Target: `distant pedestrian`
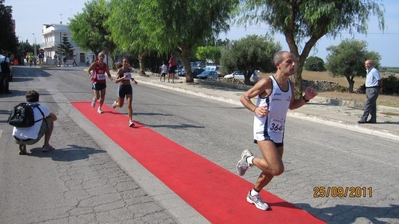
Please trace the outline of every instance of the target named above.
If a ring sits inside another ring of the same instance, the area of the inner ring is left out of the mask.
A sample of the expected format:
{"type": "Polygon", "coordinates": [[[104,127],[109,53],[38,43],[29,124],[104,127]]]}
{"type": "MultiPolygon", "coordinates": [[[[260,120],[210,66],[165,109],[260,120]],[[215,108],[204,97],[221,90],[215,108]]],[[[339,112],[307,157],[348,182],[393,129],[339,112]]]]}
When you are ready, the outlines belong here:
{"type": "Polygon", "coordinates": [[[77,59],[73,58],[73,66],[77,66],[76,60],[77,59]]]}
{"type": "Polygon", "coordinates": [[[286,116],[288,109],[296,109],[302,106],[317,95],[316,91],[309,87],[307,88],[303,97],[295,100],[294,89],[294,84],[290,81],[289,77],[295,74],[296,60],[291,52],[281,51],[275,54],[273,58],[277,71],[274,75],[261,79],[249,90],[240,97],[240,102],[249,110],[254,114],[254,142],[258,144],[259,149],[261,153],[261,157],[256,157],[247,149],[242,152],[241,157],[236,166],[237,171],[240,176],[243,176],[249,167],[255,166],[259,168],[261,172],[252,190],[248,192],[246,200],[261,210],[266,210],[270,207],[260,197],[259,192],[271,181],[273,177],[283,173],[284,167],[282,159],[283,153],[283,145],[286,116]],[[250,100],[257,97],[257,103],[255,104],[250,100]]]}
{"type": "Polygon", "coordinates": [[[163,60],[161,69],[160,73],[161,71],[160,78],[160,82],[162,79],[163,77],[163,82],[165,82],[165,78],[168,71],[168,67],[164,61],[163,60]]]}
{"type": "Polygon", "coordinates": [[[376,123],[377,121],[377,107],[376,103],[379,93],[382,93],[383,85],[381,77],[379,72],[373,65],[372,61],[370,60],[366,60],[365,62],[366,72],[367,72],[365,85],[366,89],[366,93],[367,99],[365,106],[364,112],[361,118],[358,122],[359,123],[376,123]],[[368,121],[367,119],[370,114],[370,118],[368,121]]]}
{"type": "Polygon", "coordinates": [[[37,64],[37,59],[35,55],[33,58],[33,63],[35,67],[37,64]]]}
{"type": "Polygon", "coordinates": [[[1,51],[0,56],[0,63],[2,63],[2,65],[0,68],[0,93],[11,94],[11,93],[9,90],[9,82],[11,74],[10,61],[10,60],[6,51],[1,51]]]}
{"type": "Polygon", "coordinates": [[[68,66],[67,62],[67,58],[65,55],[63,58],[63,63],[64,67],[68,66]]]}
{"type": "Polygon", "coordinates": [[[175,74],[176,70],[177,61],[175,57],[174,57],[172,53],[169,60],[169,67],[168,82],[170,82],[170,77],[172,77],[172,83],[174,83],[175,74]]]}
{"type": "Polygon", "coordinates": [[[32,55],[28,55],[28,59],[30,66],[31,67],[33,63],[33,56],[32,55]]]}
{"type": "Polygon", "coordinates": [[[94,96],[92,100],[91,105],[94,109],[97,101],[100,100],[100,104],[97,110],[98,113],[103,113],[102,109],[102,105],[103,105],[106,93],[106,73],[111,81],[113,80],[108,67],[106,63],[104,63],[104,53],[100,52],[98,55],[98,61],[92,63],[87,71],[88,75],[90,78],[92,82],[92,87],[94,94],[94,96]],[[90,73],[93,71],[93,74],[90,73]]]}
{"type": "Polygon", "coordinates": [[[49,143],[52,133],[54,127],[53,122],[57,120],[57,116],[55,114],[51,113],[50,109],[43,105],[39,105],[39,93],[34,90],[31,90],[26,93],[26,100],[28,104],[33,105],[38,105],[38,107],[33,107],[34,116],[35,124],[30,127],[14,127],[12,134],[14,138],[16,143],[19,144],[20,153],[18,154],[22,155],[26,154],[26,145],[31,145],[36,144],[44,135],[44,144],[42,148],[43,151],[46,152],[54,149],[49,143]]]}
{"type": "Polygon", "coordinates": [[[132,104],[133,96],[133,89],[130,83],[131,81],[135,84],[137,84],[137,81],[133,78],[131,73],[132,71],[130,67],[129,62],[127,58],[123,58],[122,61],[122,67],[118,69],[115,81],[117,83],[119,83],[117,93],[118,97],[117,101],[114,101],[112,105],[113,108],[119,107],[122,108],[124,104],[124,100],[126,96],[127,103],[129,122],[129,127],[133,127],[134,123],[132,118],[133,114],[132,104]]]}

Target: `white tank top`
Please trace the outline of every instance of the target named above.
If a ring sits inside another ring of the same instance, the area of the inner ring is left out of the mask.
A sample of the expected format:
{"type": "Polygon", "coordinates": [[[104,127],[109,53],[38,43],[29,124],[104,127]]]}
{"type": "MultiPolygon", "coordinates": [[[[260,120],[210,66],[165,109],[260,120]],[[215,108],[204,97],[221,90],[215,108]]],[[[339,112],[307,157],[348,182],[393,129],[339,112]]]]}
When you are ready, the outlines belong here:
{"type": "Polygon", "coordinates": [[[288,79],[288,90],[283,92],[273,76],[269,76],[272,81],[272,91],[270,95],[265,98],[258,97],[256,106],[268,105],[269,112],[268,116],[261,118],[255,114],[254,119],[254,140],[264,140],[269,137],[273,142],[278,143],[282,143],[284,136],[284,128],[286,119],[286,115],[289,107],[292,96],[291,82],[288,79]]]}

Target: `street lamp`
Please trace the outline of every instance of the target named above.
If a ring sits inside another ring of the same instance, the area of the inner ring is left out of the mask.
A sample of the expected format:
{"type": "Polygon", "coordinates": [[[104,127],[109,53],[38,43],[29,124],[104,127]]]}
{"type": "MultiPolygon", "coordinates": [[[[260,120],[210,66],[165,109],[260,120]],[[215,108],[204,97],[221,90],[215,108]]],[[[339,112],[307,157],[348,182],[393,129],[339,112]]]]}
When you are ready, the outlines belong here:
{"type": "Polygon", "coordinates": [[[31,34],[34,36],[35,43],[34,44],[34,55],[36,58],[36,38],[34,33],[31,34]]]}

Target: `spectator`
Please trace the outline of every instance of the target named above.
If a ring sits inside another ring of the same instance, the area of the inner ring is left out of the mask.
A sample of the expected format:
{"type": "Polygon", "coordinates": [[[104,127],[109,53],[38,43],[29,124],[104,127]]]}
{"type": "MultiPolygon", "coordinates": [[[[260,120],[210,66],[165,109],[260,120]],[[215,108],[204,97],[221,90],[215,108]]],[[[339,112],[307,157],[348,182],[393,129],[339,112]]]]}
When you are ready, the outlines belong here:
{"type": "Polygon", "coordinates": [[[161,70],[160,81],[161,81],[163,77],[163,82],[165,82],[166,73],[168,72],[168,67],[164,61],[163,60],[161,70]]]}
{"type": "Polygon", "coordinates": [[[376,117],[377,113],[376,102],[380,91],[382,94],[382,80],[378,70],[374,67],[371,60],[366,60],[365,65],[367,74],[366,77],[366,81],[365,83],[367,99],[363,115],[362,116],[358,123],[376,123],[377,121],[376,117]],[[370,114],[370,120],[367,120],[367,119],[370,114]]]}
{"type": "Polygon", "coordinates": [[[175,74],[177,62],[176,58],[175,58],[172,53],[171,56],[169,60],[169,67],[168,82],[170,82],[170,78],[172,75],[172,83],[174,83],[175,74]]]}
{"type": "Polygon", "coordinates": [[[5,62],[4,67],[4,72],[0,66],[0,93],[11,94],[10,90],[9,92],[9,88],[10,70],[10,59],[9,59],[6,51],[2,51],[0,54],[0,62],[5,62]]]}
{"type": "Polygon", "coordinates": [[[39,105],[33,108],[35,121],[37,121],[33,126],[29,127],[20,128],[16,127],[13,128],[13,132],[12,134],[15,139],[15,143],[19,144],[20,153],[18,154],[22,155],[26,154],[26,145],[31,145],[35,144],[44,136],[44,144],[42,148],[43,152],[47,152],[54,149],[49,143],[52,133],[54,127],[53,122],[57,120],[57,116],[50,112],[49,108],[45,106],[39,104],[39,93],[34,90],[31,90],[26,93],[26,100],[28,104],[33,105],[39,105]]]}

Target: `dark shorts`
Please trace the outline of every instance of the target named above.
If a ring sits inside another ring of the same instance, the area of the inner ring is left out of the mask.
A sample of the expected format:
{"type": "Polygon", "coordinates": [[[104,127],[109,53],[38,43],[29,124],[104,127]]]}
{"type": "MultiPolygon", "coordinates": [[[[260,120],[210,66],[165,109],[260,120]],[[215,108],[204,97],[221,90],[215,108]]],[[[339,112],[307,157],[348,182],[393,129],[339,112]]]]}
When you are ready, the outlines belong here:
{"type": "MultiPolygon", "coordinates": [[[[268,137],[265,136],[265,140],[263,141],[269,141],[273,142],[277,148],[279,147],[283,147],[283,142],[279,143],[276,143],[272,141],[274,140],[272,140],[268,137]]],[[[258,144],[257,143],[257,140],[255,138],[254,143],[258,144]]]]}
{"type": "Polygon", "coordinates": [[[53,120],[49,118],[45,118],[42,123],[41,127],[39,131],[38,136],[36,139],[31,139],[21,140],[15,137],[14,136],[16,144],[25,145],[32,145],[37,143],[45,134],[49,129],[53,127],[53,120]]]}
{"type": "Polygon", "coordinates": [[[161,73],[162,78],[163,77],[166,76],[166,73],[161,73]]]}
{"type": "Polygon", "coordinates": [[[117,94],[119,98],[125,98],[126,95],[131,95],[133,94],[133,90],[131,85],[130,84],[128,85],[119,85],[118,88],[117,94]]]}
{"type": "Polygon", "coordinates": [[[92,85],[92,89],[98,91],[99,91],[106,88],[106,83],[93,83],[92,85]]]}
{"type": "Polygon", "coordinates": [[[169,70],[169,74],[174,73],[175,73],[176,67],[176,65],[174,65],[170,67],[169,70]]]}

